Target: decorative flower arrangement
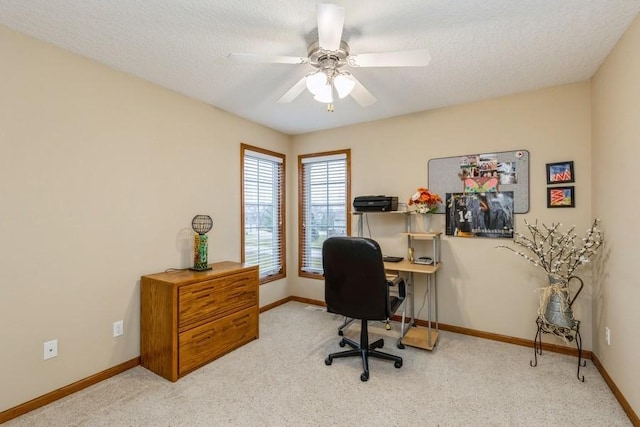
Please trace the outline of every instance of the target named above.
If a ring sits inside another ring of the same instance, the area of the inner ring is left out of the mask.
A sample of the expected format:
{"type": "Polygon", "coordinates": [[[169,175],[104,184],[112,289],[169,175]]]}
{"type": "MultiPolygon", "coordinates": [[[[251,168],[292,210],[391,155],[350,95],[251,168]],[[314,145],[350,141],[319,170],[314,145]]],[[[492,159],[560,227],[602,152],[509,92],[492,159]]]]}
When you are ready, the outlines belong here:
{"type": "Polygon", "coordinates": [[[408,202],[408,206],[414,206],[414,212],[422,214],[431,214],[436,212],[438,207],[438,203],[442,203],[443,201],[441,197],[438,194],[430,192],[428,188],[419,187],[416,193],[412,195],[408,202]]]}
{"type": "Polygon", "coordinates": [[[574,275],[575,270],[582,265],[588,263],[597,252],[604,241],[603,233],[598,227],[600,220],[595,219],[582,241],[576,244],[577,235],[574,231],[575,226],[570,228],[565,232],[560,231],[561,224],[553,222],[551,226],[534,224],[530,224],[525,221],[531,237],[527,237],[520,233],[515,233],[514,243],[527,251],[525,252],[503,245],[497,247],[508,249],[534,265],[542,268],[548,274],[548,285],[538,289],[540,303],[538,310],[538,316],[543,322],[541,326],[543,331],[553,333],[569,341],[573,339],[570,331],[576,325],[571,307],[583,287],[583,281],[574,275]],[[575,278],[581,285],[573,297],[569,296],[569,282],[575,278]]]}
{"type": "Polygon", "coordinates": [[[527,237],[520,233],[515,232],[514,243],[530,252],[528,254],[508,246],[500,245],[499,247],[509,249],[529,262],[544,269],[549,276],[566,283],[577,268],[590,261],[604,241],[603,233],[598,227],[600,220],[596,218],[582,240],[582,244],[576,244],[577,235],[574,231],[575,226],[564,232],[560,231],[561,223],[554,223],[550,226],[534,224],[530,224],[525,221],[531,237],[527,237]]]}

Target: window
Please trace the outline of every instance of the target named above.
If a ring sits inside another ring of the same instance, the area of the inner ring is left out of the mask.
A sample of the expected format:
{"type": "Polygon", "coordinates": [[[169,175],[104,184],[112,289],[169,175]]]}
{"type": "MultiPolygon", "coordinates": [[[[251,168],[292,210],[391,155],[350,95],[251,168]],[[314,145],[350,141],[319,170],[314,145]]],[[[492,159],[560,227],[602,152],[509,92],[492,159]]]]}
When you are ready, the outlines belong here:
{"type": "Polygon", "coordinates": [[[299,275],[305,277],[320,278],[323,272],[322,265],[322,244],[329,236],[350,235],[351,223],[348,208],[350,197],[350,150],[338,151],[299,156],[298,163],[299,185],[299,249],[299,275]]]}
{"type": "Polygon", "coordinates": [[[242,173],[241,198],[243,216],[241,229],[242,262],[254,265],[259,264],[260,284],[285,277],[286,273],[285,258],[285,213],[284,209],[285,191],[285,156],[281,154],[243,144],[241,144],[242,173]]]}

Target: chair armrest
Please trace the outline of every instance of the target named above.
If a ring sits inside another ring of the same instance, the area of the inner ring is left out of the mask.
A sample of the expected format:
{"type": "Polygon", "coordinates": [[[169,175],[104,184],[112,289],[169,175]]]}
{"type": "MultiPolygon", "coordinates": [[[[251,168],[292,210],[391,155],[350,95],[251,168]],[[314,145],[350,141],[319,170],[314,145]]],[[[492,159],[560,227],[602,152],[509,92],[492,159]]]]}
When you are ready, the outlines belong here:
{"type": "Polygon", "coordinates": [[[401,276],[396,276],[395,278],[391,280],[387,280],[387,283],[389,287],[398,287],[398,292],[400,300],[404,300],[406,296],[406,286],[404,278],[400,277],[401,276]]]}
{"type": "Polygon", "coordinates": [[[397,286],[401,281],[405,281],[404,280],[403,278],[399,276],[395,276],[392,278],[391,279],[388,275],[387,278],[387,284],[392,287],[397,286]]]}

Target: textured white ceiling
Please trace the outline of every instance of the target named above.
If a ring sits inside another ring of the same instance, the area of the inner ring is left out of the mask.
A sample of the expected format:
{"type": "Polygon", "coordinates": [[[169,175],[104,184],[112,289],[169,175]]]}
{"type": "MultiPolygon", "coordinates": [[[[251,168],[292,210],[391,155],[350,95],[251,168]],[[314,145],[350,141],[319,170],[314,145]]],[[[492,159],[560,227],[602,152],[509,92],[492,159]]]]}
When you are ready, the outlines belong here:
{"type": "Polygon", "coordinates": [[[272,55],[306,56],[308,44],[316,40],[316,0],[164,0],[0,0],[0,22],[10,28],[77,53],[290,135],[358,123],[529,90],[586,80],[590,78],[640,10],[640,0],[366,0],[327,1],[344,7],[346,11],[344,37],[354,54],[428,48],[432,58],[430,66],[422,68],[359,68],[350,70],[379,101],[368,107],[361,107],[350,97],[335,102],[335,112],[330,113],[306,91],[290,104],[275,103],[291,86],[313,68],[309,65],[241,64],[226,59],[228,53],[256,53],[272,55]]]}

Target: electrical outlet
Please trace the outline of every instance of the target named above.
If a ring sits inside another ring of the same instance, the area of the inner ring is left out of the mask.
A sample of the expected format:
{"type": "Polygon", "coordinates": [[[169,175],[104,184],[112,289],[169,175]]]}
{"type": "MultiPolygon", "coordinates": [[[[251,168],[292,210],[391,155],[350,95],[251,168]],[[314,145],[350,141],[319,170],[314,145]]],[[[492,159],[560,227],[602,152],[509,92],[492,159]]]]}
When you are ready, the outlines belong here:
{"type": "Polygon", "coordinates": [[[57,356],[58,352],[58,343],[57,338],[56,340],[52,340],[50,341],[44,342],[44,348],[43,359],[46,360],[57,356]]]}
{"type": "Polygon", "coordinates": [[[123,335],[124,333],[124,329],[123,320],[120,320],[113,323],[113,337],[117,337],[123,335]]]}
{"type": "Polygon", "coordinates": [[[605,327],[605,336],[606,344],[609,345],[611,344],[611,332],[609,328],[607,327],[605,327]]]}

